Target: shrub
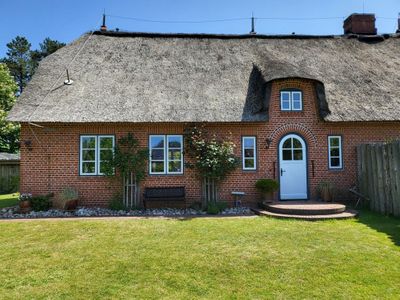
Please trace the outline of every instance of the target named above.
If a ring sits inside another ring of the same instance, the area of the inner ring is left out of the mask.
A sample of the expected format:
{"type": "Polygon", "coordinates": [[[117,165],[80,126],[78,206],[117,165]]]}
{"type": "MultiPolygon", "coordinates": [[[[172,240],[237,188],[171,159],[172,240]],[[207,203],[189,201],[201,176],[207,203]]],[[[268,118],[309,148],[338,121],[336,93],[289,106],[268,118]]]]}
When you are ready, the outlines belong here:
{"type": "Polygon", "coordinates": [[[60,195],[60,197],[63,201],[68,202],[66,201],[74,200],[78,199],[79,195],[77,191],[74,188],[68,187],[64,189],[63,189],[60,195]]]}
{"type": "Polygon", "coordinates": [[[124,204],[123,203],[121,195],[118,193],[114,195],[110,201],[108,206],[109,208],[109,209],[117,211],[122,210],[126,210],[126,208],[124,204]]]}
{"type": "Polygon", "coordinates": [[[32,210],[35,211],[46,211],[50,209],[52,205],[52,203],[49,195],[38,195],[40,196],[36,196],[32,197],[30,201],[32,210]]]}
{"type": "Polygon", "coordinates": [[[256,182],[255,186],[258,191],[263,194],[267,194],[275,191],[278,190],[279,186],[279,184],[276,180],[270,179],[260,179],[256,182]]]}
{"type": "Polygon", "coordinates": [[[210,202],[207,206],[207,213],[213,215],[218,214],[227,208],[227,204],[228,203],[224,202],[219,201],[221,202],[212,203],[210,202]]]}
{"type": "Polygon", "coordinates": [[[79,194],[77,190],[71,187],[65,187],[60,194],[59,200],[57,204],[60,208],[64,209],[71,210],[75,209],[77,205],[77,201],[72,201],[74,200],[78,200],[79,196],[79,194]]]}

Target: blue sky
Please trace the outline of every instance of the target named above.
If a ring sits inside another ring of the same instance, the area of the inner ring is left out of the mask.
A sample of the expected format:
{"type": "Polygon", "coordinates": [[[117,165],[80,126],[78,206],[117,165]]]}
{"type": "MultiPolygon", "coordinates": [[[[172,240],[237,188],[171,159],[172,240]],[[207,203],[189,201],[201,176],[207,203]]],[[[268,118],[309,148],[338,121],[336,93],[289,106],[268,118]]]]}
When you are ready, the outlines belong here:
{"type": "MultiPolygon", "coordinates": [[[[370,12],[376,13],[377,18],[377,27],[379,32],[394,32],[397,27],[397,17],[400,10],[400,0],[264,0],[199,0],[193,1],[183,0],[45,0],[0,0],[0,57],[4,57],[6,50],[6,43],[16,36],[21,35],[27,37],[35,49],[45,36],[65,42],[69,42],[79,37],[83,33],[99,27],[103,10],[110,15],[156,20],[184,20],[193,21],[217,19],[243,18],[250,17],[253,11],[255,17],[296,18],[324,18],[337,17],[336,19],[314,20],[256,20],[256,32],[267,34],[285,34],[295,32],[301,34],[342,34],[342,18],[347,16],[354,12],[370,12]]],[[[232,33],[247,33],[250,29],[250,20],[242,20],[223,22],[187,24],[140,22],[131,20],[109,17],[107,21],[108,28],[133,31],[160,32],[232,33]]]]}

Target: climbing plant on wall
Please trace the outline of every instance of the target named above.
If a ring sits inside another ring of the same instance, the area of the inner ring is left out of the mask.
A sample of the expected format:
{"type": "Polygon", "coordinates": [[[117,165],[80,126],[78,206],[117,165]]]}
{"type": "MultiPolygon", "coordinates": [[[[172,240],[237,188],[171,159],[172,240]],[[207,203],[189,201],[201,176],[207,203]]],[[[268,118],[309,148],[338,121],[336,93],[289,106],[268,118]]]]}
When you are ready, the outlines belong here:
{"type": "Polygon", "coordinates": [[[121,180],[123,187],[123,201],[125,206],[131,208],[140,206],[140,199],[139,184],[144,178],[146,174],[146,170],[148,155],[148,149],[140,147],[139,142],[133,135],[132,133],[128,133],[127,135],[120,138],[117,143],[114,150],[114,155],[106,160],[105,167],[105,174],[111,178],[121,180]]]}
{"type": "Polygon", "coordinates": [[[234,150],[236,146],[232,141],[230,137],[219,138],[215,135],[212,135],[208,133],[204,125],[191,125],[186,127],[184,132],[185,142],[185,153],[190,159],[190,163],[185,164],[187,167],[195,169],[202,181],[202,194],[203,206],[205,206],[209,203],[214,203],[219,200],[217,188],[219,183],[223,180],[233,171],[239,166],[239,159],[234,154],[234,150]]]}

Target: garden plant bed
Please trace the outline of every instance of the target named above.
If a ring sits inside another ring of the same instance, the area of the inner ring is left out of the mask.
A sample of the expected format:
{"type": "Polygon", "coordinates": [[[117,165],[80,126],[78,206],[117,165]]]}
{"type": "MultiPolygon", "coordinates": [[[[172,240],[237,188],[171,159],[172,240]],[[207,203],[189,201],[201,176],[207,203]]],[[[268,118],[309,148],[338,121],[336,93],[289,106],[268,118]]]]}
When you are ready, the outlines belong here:
{"type": "MultiPolygon", "coordinates": [[[[18,207],[14,207],[10,208],[4,208],[0,210],[0,219],[24,219],[47,218],[62,218],[85,217],[126,217],[128,216],[159,217],[163,216],[168,217],[202,216],[207,216],[207,212],[191,209],[175,209],[167,208],[159,209],[131,210],[127,211],[123,210],[114,210],[103,208],[96,208],[80,207],[76,210],[71,212],[55,209],[51,209],[47,211],[34,211],[24,214],[18,212],[18,207]]],[[[236,208],[228,208],[217,215],[221,216],[230,216],[253,215],[253,212],[248,207],[240,207],[236,208]]]]}

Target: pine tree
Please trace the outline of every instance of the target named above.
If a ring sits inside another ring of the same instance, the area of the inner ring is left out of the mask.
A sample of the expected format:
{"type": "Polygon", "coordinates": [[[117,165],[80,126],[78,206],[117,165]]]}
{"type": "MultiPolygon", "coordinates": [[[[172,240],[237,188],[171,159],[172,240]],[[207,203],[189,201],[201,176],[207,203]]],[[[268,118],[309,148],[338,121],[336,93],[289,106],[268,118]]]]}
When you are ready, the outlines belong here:
{"type": "Polygon", "coordinates": [[[33,71],[33,66],[31,58],[31,45],[25,37],[18,36],[7,44],[7,58],[3,59],[3,62],[6,63],[19,88],[19,92],[21,93],[29,80],[33,71]]]}

